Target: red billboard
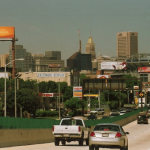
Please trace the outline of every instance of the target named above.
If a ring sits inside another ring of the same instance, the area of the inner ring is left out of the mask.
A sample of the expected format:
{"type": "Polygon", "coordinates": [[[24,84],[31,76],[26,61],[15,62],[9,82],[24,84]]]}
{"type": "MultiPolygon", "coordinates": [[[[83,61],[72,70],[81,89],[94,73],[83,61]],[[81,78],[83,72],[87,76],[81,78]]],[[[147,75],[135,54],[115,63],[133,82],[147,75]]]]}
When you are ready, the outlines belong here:
{"type": "Polygon", "coordinates": [[[138,67],[138,72],[144,73],[148,72],[146,73],[150,72],[150,67],[138,67]]]}
{"type": "Polygon", "coordinates": [[[0,27],[0,40],[3,39],[7,39],[5,40],[15,38],[15,28],[13,27],[0,27]]]}

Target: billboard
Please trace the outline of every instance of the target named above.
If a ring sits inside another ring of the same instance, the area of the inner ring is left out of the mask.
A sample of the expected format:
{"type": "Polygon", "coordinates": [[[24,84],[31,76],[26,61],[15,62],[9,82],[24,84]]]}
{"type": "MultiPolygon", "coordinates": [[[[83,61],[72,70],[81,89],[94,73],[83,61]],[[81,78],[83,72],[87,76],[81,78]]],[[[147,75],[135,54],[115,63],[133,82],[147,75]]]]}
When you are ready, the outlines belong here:
{"type": "Polygon", "coordinates": [[[15,38],[15,28],[13,27],[0,27],[0,40],[12,40],[10,39],[15,38]]]}
{"type": "Polygon", "coordinates": [[[39,96],[44,97],[53,97],[53,93],[39,93],[39,96]]]}
{"type": "Polygon", "coordinates": [[[77,87],[73,87],[73,97],[82,97],[82,87],[80,86],[75,86],[77,87]]]}
{"type": "Polygon", "coordinates": [[[51,68],[60,68],[60,64],[49,64],[48,67],[51,68]]]}
{"type": "Polygon", "coordinates": [[[97,75],[97,78],[109,78],[109,76],[107,75],[97,75]]]}
{"type": "Polygon", "coordinates": [[[138,72],[144,73],[149,72],[150,72],[150,67],[138,67],[138,72]]]}
{"type": "Polygon", "coordinates": [[[101,62],[101,70],[126,70],[126,62],[101,62]]]}

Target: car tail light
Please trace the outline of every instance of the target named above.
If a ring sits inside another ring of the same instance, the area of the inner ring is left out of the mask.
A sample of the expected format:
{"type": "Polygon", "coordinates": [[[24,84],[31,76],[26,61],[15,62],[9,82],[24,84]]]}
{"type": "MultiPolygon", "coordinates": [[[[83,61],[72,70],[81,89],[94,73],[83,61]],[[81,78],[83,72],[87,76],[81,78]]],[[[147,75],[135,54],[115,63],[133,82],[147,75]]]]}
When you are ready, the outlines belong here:
{"type": "Polygon", "coordinates": [[[53,125],[52,131],[54,131],[54,127],[53,125]]]}
{"type": "Polygon", "coordinates": [[[91,131],[90,136],[95,137],[95,133],[93,131],[92,133],[91,131]]]}
{"type": "Polygon", "coordinates": [[[80,125],[78,128],[79,133],[81,130],[80,125]]]}
{"type": "Polygon", "coordinates": [[[115,137],[117,138],[122,136],[121,133],[117,132],[116,136],[115,137]]]}

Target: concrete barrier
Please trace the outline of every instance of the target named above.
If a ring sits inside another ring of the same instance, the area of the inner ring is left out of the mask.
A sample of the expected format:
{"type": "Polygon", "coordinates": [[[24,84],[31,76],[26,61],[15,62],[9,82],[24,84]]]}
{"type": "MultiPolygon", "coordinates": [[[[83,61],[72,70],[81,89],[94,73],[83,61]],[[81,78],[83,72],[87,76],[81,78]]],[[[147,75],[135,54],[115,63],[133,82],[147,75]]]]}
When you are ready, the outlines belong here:
{"type": "MultiPolygon", "coordinates": [[[[26,145],[34,144],[49,143],[54,141],[54,136],[52,134],[52,129],[0,129],[0,148],[5,147],[17,146],[26,145]]],[[[136,115],[131,116],[116,122],[113,122],[120,125],[123,126],[135,120],[136,120],[138,114],[134,114],[136,115]]],[[[90,130],[91,131],[94,127],[93,125],[90,130]]]]}
{"type": "Polygon", "coordinates": [[[0,148],[5,147],[17,146],[26,145],[34,144],[49,143],[54,141],[54,138],[52,134],[52,129],[0,129],[0,148]]]}

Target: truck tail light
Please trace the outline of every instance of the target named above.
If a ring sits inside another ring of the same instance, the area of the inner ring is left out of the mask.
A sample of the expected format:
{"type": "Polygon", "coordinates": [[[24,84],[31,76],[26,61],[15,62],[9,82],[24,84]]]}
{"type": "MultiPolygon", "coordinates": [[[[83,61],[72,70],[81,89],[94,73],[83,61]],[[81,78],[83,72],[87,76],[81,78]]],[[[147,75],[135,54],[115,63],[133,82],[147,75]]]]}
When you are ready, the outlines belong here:
{"type": "Polygon", "coordinates": [[[81,130],[80,125],[78,128],[79,133],[81,130]]]}
{"type": "Polygon", "coordinates": [[[115,137],[118,138],[122,136],[121,133],[117,132],[115,137]]]}
{"type": "Polygon", "coordinates": [[[91,131],[90,136],[95,137],[95,133],[93,131],[92,133],[91,131]]]}
{"type": "Polygon", "coordinates": [[[53,125],[52,131],[54,131],[54,127],[53,125]]]}

